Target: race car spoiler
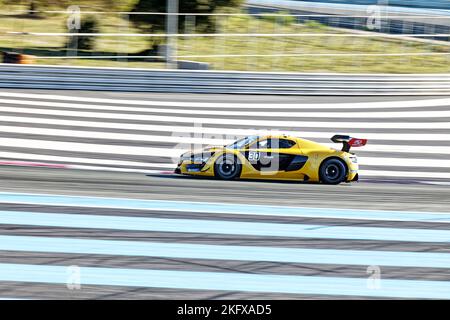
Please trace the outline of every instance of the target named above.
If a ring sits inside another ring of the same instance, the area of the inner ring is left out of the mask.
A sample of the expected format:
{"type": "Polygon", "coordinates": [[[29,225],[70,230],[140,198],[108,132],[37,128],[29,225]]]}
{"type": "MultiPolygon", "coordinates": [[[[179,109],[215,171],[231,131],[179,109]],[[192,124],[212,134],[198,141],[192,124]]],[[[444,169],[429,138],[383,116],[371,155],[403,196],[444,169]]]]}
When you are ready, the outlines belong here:
{"type": "Polygon", "coordinates": [[[367,141],[367,139],[363,139],[355,138],[345,135],[335,135],[330,139],[335,143],[343,143],[343,146],[342,151],[347,152],[349,152],[351,147],[360,147],[366,145],[367,141]]]}

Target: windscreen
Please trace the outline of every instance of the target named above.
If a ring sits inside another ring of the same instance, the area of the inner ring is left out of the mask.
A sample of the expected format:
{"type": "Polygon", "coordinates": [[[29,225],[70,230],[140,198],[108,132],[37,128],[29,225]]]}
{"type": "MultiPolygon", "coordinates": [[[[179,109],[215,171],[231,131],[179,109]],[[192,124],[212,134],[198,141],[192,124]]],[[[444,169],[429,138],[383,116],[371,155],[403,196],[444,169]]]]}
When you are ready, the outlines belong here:
{"type": "Polygon", "coordinates": [[[236,149],[241,149],[247,145],[251,143],[252,143],[258,139],[258,136],[251,136],[238,140],[231,144],[227,146],[227,148],[236,149]]]}

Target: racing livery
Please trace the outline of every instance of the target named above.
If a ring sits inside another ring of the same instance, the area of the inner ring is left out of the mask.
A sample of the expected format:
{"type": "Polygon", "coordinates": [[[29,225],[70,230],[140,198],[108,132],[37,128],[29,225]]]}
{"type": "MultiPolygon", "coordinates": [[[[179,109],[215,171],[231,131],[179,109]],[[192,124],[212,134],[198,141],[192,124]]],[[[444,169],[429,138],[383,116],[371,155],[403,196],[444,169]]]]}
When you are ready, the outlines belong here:
{"type": "Polygon", "coordinates": [[[367,143],[367,139],[359,139],[343,135],[336,135],[331,138],[332,142],[344,144],[341,150],[333,149],[315,142],[300,138],[286,135],[267,135],[265,136],[249,136],[225,146],[211,146],[199,151],[187,152],[181,156],[175,173],[199,176],[207,176],[227,180],[242,178],[249,179],[265,179],[296,180],[316,182],[321,182],[327,184],[338,184],[342,182],[358,181],[358,168],[357,157],[350,152],[350,148],[363,146],[367,143]]]}

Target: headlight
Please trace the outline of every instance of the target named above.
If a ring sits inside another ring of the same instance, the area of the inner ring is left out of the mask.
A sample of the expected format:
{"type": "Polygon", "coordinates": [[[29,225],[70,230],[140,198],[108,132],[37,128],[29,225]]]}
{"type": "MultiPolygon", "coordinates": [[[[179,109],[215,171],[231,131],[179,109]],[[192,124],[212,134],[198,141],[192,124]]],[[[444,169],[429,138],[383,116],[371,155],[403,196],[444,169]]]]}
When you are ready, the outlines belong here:
{"type": "Polygon", "coordinates": [[[353,164],[354,162],[355,164],[358,163],[357,158],[356,156],[351,156],[353,157],[349,157],[353,164]]]}
{"type": "Polygon", "coordinates": [[[194,163],[206,163],[211,157],[211,155],[194,155],[193,160],[194,163]]]}
{"type": "Polygon", "coordinates": [[[191,153],[185,153],[187,154],[183,154],[180,159],[182,161],[191,161],[195,163],[205,163],[212,157],[214,153],[208,153],[196,154],[192,155],[191,153]]]}

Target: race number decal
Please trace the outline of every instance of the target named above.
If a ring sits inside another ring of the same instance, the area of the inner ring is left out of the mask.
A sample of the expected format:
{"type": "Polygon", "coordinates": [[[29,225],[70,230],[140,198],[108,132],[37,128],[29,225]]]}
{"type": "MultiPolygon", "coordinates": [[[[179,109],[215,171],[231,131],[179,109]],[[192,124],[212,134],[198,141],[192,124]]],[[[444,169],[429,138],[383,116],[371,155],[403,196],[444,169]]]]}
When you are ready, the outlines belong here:
{"type": "Polygon", "coordinates": [[[251,162],[258,161],[260,160],[260,153],[258,152],[249,152],[248,156],[248,160],[251,162]]]}

